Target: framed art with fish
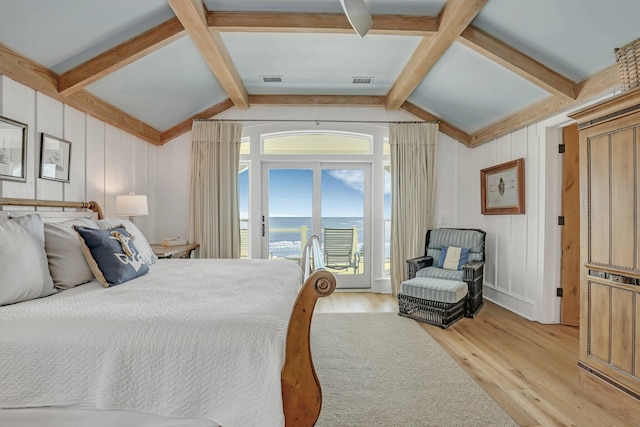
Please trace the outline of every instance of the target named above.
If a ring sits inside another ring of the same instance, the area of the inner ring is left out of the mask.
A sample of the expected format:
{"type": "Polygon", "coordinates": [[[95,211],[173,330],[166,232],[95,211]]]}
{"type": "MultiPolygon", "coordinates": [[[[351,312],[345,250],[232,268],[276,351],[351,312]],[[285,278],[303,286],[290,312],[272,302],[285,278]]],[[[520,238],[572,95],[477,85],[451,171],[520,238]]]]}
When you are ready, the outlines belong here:
{"type": "Polygon", "coordinates": [[[481,170],[481,213],[486,215],[493,214],[525,214],[525,190],[524,157],[516,160],[511,161],[487,168],[481,170]]]}

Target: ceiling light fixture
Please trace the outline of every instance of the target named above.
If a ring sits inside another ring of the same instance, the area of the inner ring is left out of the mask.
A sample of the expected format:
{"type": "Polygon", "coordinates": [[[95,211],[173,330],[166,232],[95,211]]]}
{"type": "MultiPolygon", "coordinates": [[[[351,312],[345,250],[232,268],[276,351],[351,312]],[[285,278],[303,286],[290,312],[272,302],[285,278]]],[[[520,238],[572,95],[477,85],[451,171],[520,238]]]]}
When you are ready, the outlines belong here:
{"type": "Polygon", "coordinates": [[[363,38],[367,33],[371,27],[372,23],[371,15],[364,1],[365,0],[340,0],[343,9],[351,25],[359,36],[363,38]]]}

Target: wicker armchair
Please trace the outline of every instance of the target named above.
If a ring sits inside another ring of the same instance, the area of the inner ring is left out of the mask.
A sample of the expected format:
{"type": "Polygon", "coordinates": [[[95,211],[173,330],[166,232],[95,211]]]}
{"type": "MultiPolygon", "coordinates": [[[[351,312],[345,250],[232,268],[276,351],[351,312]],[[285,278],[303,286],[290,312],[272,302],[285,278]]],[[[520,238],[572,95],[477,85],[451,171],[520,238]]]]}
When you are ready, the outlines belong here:
{"type": "Polygon", "coordinates": [[[478,229],[465,229],[441,228],[428,231],[426,235],[425,250],[425,255],[405,261],[407,265],[408,280],[417,277],[426,277],[440,279],[462,281],[468,285],[468,292],[465,305],[465,317],[474,317],[483,305],[482,292],[485,258],[485,232],[478,229]],[[469,262],[463,265],[461,270],[449,270],[437,267],[443,245],[464,248],[469,248],[469,262]]]}

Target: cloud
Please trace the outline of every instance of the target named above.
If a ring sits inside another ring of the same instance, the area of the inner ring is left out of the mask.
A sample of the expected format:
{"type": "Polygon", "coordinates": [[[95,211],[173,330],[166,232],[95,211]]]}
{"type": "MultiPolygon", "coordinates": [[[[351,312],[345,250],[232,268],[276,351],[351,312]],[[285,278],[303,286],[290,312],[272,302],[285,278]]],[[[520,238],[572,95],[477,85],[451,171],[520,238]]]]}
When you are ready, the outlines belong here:
{"type": "Polygon", "coordinates": [[[329,173],[332,177],[341,181],[346,185],[351,188],[362,193],[364,192],[364,171],[360,170],[330,170],[329,173]]]}

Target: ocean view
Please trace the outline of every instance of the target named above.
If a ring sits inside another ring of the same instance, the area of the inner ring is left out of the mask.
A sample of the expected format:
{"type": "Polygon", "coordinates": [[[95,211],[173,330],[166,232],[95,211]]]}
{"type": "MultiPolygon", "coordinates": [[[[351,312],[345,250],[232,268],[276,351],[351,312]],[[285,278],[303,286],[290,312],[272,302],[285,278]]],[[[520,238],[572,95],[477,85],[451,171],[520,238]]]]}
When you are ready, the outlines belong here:
{"type": "MultiPolygon", "coordinates": [[[[271,217],[269,225],[269,250],[272,257],[284,257],[299,256],[301,252],[302,239],[308,238],[312,233],[312,217],[271,217]],[[306,227],[306,235],[303,236],[303,227],[306,227]]],[[[363,229],[363,217],[325,217],[322,220],[322,228],[350,228],[355,227],[357,231],[358,250],[362,251],[364,234],[363,229]]],[[[385,250],[385,257],[389,257],[390,248],[388,246],[388,239],[386,239],[385,250]]],[[[389,230],[385,230],[388,237],[389,230]]]]}
{"type": "MultiPolygon", "coordinates": [[[[312,233],[312,217],[271,217],[269,225],[269,251],[273,257],[299,256],[301,252],[302,238],[308,238],[312,233]],[[302,235],[301,230],[306,227],[306,236],[302,235]]],[[[356,227],[358,236],[358,248],[361,249],[363,242],[363,217],[325,217],[322,220],[322,228],[349,228],[356,227]]],[[[322,235],[318,236],[322,239],[322,235]]]]}

